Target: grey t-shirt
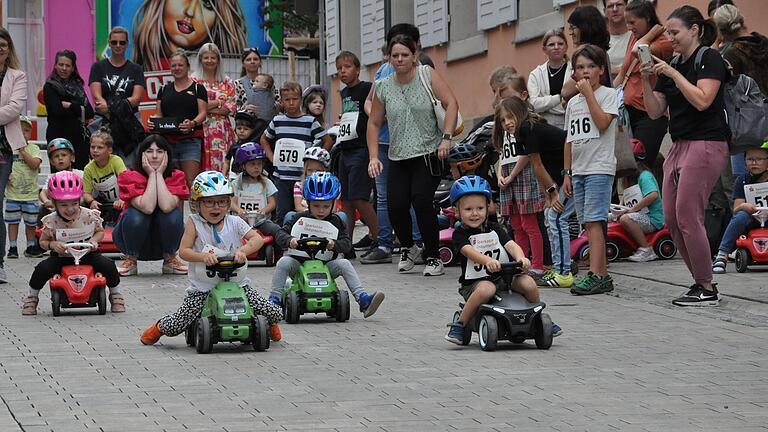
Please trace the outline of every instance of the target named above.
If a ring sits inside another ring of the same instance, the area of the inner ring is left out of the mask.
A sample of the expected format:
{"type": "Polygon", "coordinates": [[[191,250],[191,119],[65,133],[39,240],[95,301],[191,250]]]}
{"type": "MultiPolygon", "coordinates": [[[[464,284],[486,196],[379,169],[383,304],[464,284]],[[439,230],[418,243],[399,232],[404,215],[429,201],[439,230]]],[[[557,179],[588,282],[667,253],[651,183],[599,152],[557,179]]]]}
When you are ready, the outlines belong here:
{"type": "Polygon", "coordinates": [[[601,133],[595,124],[590,113],[585,97],[581,94],[577,94],[569,101],[565,115],[565,123],[567,134],[567,141],[572,143],[572,168],[573,175],[581,175],[600,174],[615,175],[616,167],[616,160],[614,152],[616,134],[618,109],[615,90],[601,85],[594,93],[598,103],[605,113],[615,116],[608,128],[601,133]]]}

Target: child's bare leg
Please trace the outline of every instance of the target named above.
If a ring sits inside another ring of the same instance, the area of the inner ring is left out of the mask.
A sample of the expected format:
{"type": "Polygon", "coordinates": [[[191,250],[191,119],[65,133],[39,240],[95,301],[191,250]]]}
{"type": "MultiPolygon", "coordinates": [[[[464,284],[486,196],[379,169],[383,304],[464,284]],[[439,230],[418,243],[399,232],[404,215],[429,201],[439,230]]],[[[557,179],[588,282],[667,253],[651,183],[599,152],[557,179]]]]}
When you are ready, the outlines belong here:
{"type": "Polygon", "coordinates": [[[533,278],[527,275],[520,275],[515,277],[512,284],[512,290],[522,295],[531,303],[540,303],[540,297],[539,290],[535,281],[533,278]]]}
{"type": "Polygon", "coordinates": [[[494,283],[486,280],[487,281],[481,281],[477,283],[474,290],[468,299],[460,315],[459,320],[466,325],[468,322],[476,312],[480,305],[488,302],[496,293],[496,287],[494,283]]]}
{"type": "MultiPolygon", "coordinates": [[[[12,224],[10,223],[6,226],[8,226],[8,237],[10,241],[16,241],[18,238],[19,225],[18,223],[14,223],[12,224]]],[[[34,239],[34,228],[33,231],[33,235],[30,239],[34,239]]]]}
{"type": "Polygon", "coordinates": [[[603,232],[602,222],[587,222],[586,227],[588,238],[590,254],[589,255],[590,271],[599,276],[603,276],[607,275],[607,262],[605,246],[605,236],[603,232]]]}
{"type": "Polygon", "coordinates": [[[639,224],[632,220],[627,214],[623,214],[619,219],[619,221],[624,229],[640,247],[647,248],[648,246],[645,235],[642,230],[639,224]]]}
{"type": "Polygon", "coordinates": [[[35,226],[29,225],[25,225],[25,234],[27,242],[31,241],[35,241],[36,236],[35,233],[35,226]]]}

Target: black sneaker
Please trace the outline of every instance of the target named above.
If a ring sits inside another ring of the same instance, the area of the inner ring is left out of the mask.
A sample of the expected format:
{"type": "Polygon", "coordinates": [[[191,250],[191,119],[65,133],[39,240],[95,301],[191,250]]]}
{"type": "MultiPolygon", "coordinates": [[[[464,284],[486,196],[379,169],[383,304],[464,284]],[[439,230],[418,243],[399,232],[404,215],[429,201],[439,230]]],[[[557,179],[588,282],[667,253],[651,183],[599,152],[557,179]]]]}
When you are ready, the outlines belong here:
{"type": "Polygon", "coordinates": [[[9,247],[8,253],[7,254],[7,258],[9,258],[14,259],[19,257],[17,247],[9,247]]]}
{"type": "Polygon", "coordinates": [[[713,291],[705,290],[701,284],[693,284],[688,292],[673,301],[672,304],[679,306],[696,306],[700,307],[705,306],[717,306],[719,303],[719,294],[716,286],[713,285],[713,291]]]}
{"type": "Polygon", "coordinates": [[[393,263],[392,254],[385,251],[378,247],[374,247],[361,257],[360,262],[363,264],[372,264],[389,263],[393,263]]]}
{"type": "Polygon", "coordinates": [[[42,249],[35,245],[36,246],[31,246],[26,249],[24,253],[25,257],[32,258],[38,258],[43,257],[44,253],[42,249]]]}
{"type": "Polygon", "coordinates": [[[355,243],[353,245],[354,250],[359,251],[366,251],[370,249],[373,245],[374,241],[369,235],[365,235],[365,236],[355,243]]]}

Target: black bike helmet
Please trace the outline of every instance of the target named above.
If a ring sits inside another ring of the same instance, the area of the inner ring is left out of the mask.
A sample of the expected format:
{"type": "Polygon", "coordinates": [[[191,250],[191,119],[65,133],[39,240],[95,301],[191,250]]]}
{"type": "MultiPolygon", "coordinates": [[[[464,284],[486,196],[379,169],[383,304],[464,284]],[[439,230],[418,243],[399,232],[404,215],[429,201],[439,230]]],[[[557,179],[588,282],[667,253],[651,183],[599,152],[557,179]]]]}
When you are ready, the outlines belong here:
{"type": "Polygon", "coordinates": [[[448,162],[457,165],[459,169],[463,172],[476,169],[481,163],[484,156],[483,151],[473,144],[469,143],[460,143],[451,148],[448,157],[448,162]]]}

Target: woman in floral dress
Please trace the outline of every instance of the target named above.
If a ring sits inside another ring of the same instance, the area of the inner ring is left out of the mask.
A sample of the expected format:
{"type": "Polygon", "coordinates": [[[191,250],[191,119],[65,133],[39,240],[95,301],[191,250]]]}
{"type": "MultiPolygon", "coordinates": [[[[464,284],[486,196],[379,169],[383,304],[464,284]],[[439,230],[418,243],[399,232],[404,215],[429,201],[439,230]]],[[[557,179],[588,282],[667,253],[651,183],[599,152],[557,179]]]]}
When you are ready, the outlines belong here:
{"type": "Polygon", "coordinates": [[[221,67],[221,55],[218,47],[212,43],[206,43],[199,50],[196,63],[196,70],[193,77],[195,81],[205,86],[208,92],[208,108],[206,120],[204,124],[204,138],[201,165],[201,170],[214,170],[220,172],[224,171],[225,157],[230,147],[236,140],[231,116],[236,110],[236,94],[234,81],[224,76],[221,67]]]}

